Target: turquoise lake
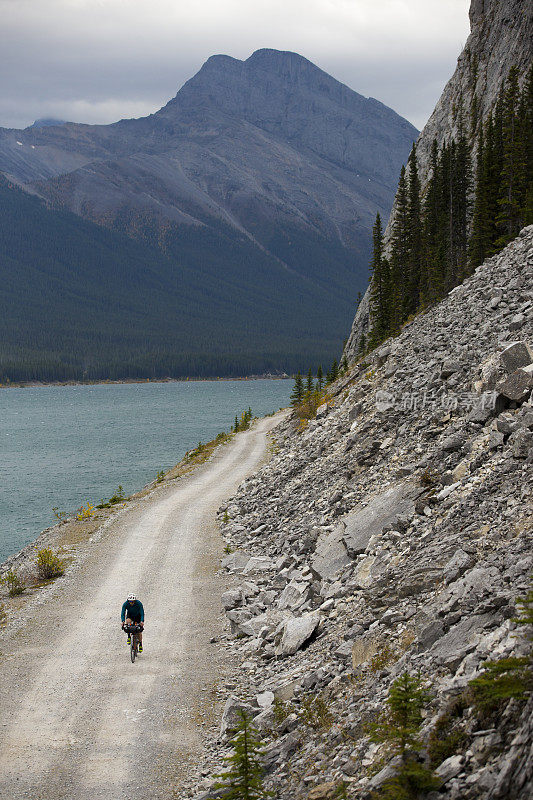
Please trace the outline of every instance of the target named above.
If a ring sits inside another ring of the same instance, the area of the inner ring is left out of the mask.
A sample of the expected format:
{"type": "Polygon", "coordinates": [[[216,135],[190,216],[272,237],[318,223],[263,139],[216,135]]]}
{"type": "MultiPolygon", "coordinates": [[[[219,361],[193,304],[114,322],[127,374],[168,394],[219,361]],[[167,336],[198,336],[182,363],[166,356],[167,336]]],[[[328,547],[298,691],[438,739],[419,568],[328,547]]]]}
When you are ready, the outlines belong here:
{"type": "Polygon", "coordinates": [[[141,488],[156,477],[158,471],[172,466],[201,441],[212,440],[220,431],[229,431],[236,415],[251,406],[254,416],[263,416],[288,405],[292,382],[287,380],[188,382],[0,389],[0,562],[33,540],[42,530],[55,522],[52,507],[71,512],[87,502],[97,502],[112,495],[120,483],[127,494],[141,488]]]}

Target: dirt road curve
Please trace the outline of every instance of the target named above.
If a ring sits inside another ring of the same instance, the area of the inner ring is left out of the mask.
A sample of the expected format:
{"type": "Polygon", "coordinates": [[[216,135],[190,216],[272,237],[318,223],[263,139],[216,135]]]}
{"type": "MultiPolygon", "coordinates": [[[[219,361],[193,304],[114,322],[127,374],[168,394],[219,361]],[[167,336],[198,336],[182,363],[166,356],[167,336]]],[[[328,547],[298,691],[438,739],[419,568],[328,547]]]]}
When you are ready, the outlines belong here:
{"type": "Polygon", "coordinates": [[[80,571],[43,592],[41,605],[34,605],[33,619],[0,642],[0,800],[69,800],[178,799],[180,780],[197,758],[201,745],[201,727],[214,719],[214,686],[225,674],[221,652],[208,639],[221,630],[220,594],[223,578],[215,576],[221,545],[214,523],[216,509],[259,464],[265,454],[268,432],[279,420],[270,417],[217,451],[214,459],[177,484],[167,485],[118,516],[92,544],[87,544],[80,571]],[[142,599],[146,612],[145,651],[132,666],[119,622],[121,603],[132,590],[142,599]]]}

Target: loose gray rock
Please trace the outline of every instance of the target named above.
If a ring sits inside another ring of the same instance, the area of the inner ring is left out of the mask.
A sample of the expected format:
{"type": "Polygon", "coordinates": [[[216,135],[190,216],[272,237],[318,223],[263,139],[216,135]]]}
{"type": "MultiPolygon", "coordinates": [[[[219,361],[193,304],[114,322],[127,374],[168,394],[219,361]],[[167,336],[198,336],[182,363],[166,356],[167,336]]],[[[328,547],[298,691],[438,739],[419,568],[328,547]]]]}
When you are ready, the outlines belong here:
{"type": "Polygon", "coordinates": [[[519,341],[509,345],[504,349],[500,355],[500,359],[503,367],[509,373],[513,373],[521,367],[525,367],[533,363],[533,350],[527,342],[519,341]]]}
{"type": "Polygon", "coordinates": [[[300,617],[288,620],[283,627],[283,631],[280,643],[277,649],[277,653],[282,656],[287,656],[292,655],[304,645],[314,633],[318,626],[320,621],[318,614],[307,614],[300,617]]]}

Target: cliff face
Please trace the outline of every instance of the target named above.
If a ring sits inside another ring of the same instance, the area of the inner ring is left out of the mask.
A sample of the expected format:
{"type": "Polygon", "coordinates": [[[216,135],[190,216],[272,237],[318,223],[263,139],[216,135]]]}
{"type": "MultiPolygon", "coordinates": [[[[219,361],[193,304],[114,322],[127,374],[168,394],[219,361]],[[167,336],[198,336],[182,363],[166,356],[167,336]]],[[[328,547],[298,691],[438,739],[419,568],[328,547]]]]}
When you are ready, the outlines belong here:
{"type": "MultiPolygon", "coordinates": [[[[461,117],[459,112],[462,107],[464,127],[469,130],[471,111],[477,107],[477,116],[485,119],[493,107],[511,66],[517,66],[523,82],[531,65],[533,57],[533,12],[531,4],[525,0],[472,0],[469,14],[471,31],[465,46],[458,59],[456,70],[446,86],[431,116],[417,140],[417,156],[422,190],[430,177],[429,162],[432,143],[435,139],[439,146],[453,138],[457,139],[461,117]]],[[[361,335],[368,331],[368,293],[356,315],[345,351],[348,361],[353,360],[356,356],[361,335]]],[[[394,214],[394,205],[385,234],[385,241],[389,237],[394,214]]]]}
{"type": "MultiPolygon", "coordinates": [[[[531,225],[501,253],[488,261],[438,305],[409,324],[399,336],[373,354],[372,362],[354,368],[330,388],[330,399],[306,425],[295,414],[276,431],[271,460],[220,511],[221,533],[232,551],[222,562],[233,578],[233,586],[222,598],[229,625],[226,647],[235,666],[235,682],[221,725],[225,737],[240,707],[250,714],[264,737],[267,784],[281,800],[331,800],[339,796],[367,800],[396,772],[399,762],[385,745],[370,741],[368,726],[383,712],[391,683],[403,673],[419,674],[431,689],[421,733],[420,761],[430,756],[440,790],[427,796],[433,800],[530,800],[533,790],[531,698],[499,702],[491,711],[474,705],[468,686],[490,660],[524,656],[531,651],[527,630],[517,625],[518,598],[527,594],[533,569],[533,404],[533,229],[531,225]]],[[[197,800],[217,797],[205,786],[197,800]]]]}

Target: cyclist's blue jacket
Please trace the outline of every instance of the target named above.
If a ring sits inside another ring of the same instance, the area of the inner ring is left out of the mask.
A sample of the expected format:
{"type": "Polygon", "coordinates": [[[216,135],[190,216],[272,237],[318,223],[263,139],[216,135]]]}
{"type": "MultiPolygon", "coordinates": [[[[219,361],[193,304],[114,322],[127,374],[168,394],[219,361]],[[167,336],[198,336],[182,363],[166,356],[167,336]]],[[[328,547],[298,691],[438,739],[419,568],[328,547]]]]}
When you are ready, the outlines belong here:
{"type": "Polygon", "coordinates": [[[144,623],[144,609],[142,604],[139,600],[135,600],[132,605],[126,600],[122,606],[121,615],[121,621],[124,622],[127,614],[130,619],[134,620],[139,620],[144,623]]]}

